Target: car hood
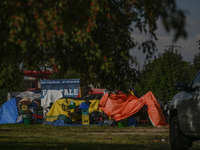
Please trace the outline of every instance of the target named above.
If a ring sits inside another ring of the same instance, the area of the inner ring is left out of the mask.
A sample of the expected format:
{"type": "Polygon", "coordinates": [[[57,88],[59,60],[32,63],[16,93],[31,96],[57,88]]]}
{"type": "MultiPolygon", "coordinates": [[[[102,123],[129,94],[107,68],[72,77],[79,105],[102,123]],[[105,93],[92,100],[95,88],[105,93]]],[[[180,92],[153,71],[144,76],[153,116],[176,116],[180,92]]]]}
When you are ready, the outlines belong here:
{"type": "Polygon", "coordinates": [[[181,92],[176,94],[172,99],[170,106],[170,108],[177,108],[177,106],[181,101],[181,100],[185,99],[189,99],[192,98],[192,95],[185,91],[183,91],[181,92]]]}

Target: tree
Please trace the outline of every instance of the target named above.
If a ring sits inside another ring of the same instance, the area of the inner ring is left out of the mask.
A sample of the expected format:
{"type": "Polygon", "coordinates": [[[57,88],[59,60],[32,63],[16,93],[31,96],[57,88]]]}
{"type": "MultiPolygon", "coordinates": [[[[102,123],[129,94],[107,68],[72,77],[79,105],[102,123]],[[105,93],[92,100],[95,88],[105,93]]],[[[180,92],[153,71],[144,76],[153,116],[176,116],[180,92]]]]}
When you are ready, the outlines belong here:
{"type": "Polygon", "coordinates": [[[159,54],[159,57],[155,60],[149,63],[144,65],[142,69],[140,81],[136,84],[135,88],[136,92],[137,93],[142,96],[143,95],[147,93],[148,91],[152,91],[156,98],[163,101],[167,101],[171,100],[174,95],[179,92],[175,89],[175,85],[177,81],[185,81],[189,84],[194,74],[193,73],[193,69],[191,65],[187,62],[183,60],[183,58],[178,52],[174,52],[174,53],[168,50],[164,50],[166,51],[163,54],[159,54]]]}
{"type": "Polygon", "coordinates": [[[23,74],[19,69],[18,65],[16,64],[11,65],[7,63],[1,63],[0,66],[0,106],[5,102],[7,101],[7,93],[10,92],[16,92],[23,91],[23,74]]]}
{"type": "Polygon", "coordinates": [[[195,71],[196,72],[198,72],[200,69],[200,53],[197,53],[197,55],[194,55],[193,64],[195,71]]]}
{"type": "Polygon", "coordinates": [[[185,17],[182,11],[176,8],[175,0],[120,0],[81,0],[77,1],[73,0],[60,0],[56,1],[50,0],[29,0],[21,1],[17,0],[13,1],[5,0],[1,0],[0,3],[0,44],[1,54],[0,61],[10,60],[10,63],[18,63],[22,62],[27,69],[35,69],[39,70],[39,66],[58,64],[58,70],[73,70],[79,74],[83,85],[88,84],[95,84],[110,90],[116,89],[123,90],[127,89],[127,85],[134,81],[136,76],[135,70],[131,66],[135,63],[135,59],[130,56],[129,51],[137,47],[137,41],[132,36],[133,30],[131,27],[132,23],[142,32],[151,35],[151,39],[140,45],[144,52],[151,55],[156,48],[154,41],[157,39],[155,34],[158,18],[162,21],[164,28],[168,31],[174,30],[174,41],[181,37],[186,37],[186,31],[184,30],[185,22],[185,17]]]}

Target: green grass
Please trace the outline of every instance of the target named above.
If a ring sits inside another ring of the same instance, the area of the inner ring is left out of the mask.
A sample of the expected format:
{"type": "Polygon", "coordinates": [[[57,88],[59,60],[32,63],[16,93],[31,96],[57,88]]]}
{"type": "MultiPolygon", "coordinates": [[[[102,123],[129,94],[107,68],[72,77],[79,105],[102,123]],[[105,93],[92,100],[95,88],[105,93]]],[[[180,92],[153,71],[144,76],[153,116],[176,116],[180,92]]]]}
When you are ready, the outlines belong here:
{"type": "Polygon", "coordinates": [[[37,125],[12,124],[8,124],[4,125],[0,125],[0,147],[2,150],[6,150],[10,149],[15,150],[49,150],[53,149],[64,150],[136,150],[161,150],[170,150],[168,132],[168,127],[156,128],[158,127],[127,127],[119,128],[121,127],[97,126],[81,126],[77,127],[63,126],[56,126],[36,124],[37,125]],[[158,130],[159,134],[156,132],[158,130]]]}

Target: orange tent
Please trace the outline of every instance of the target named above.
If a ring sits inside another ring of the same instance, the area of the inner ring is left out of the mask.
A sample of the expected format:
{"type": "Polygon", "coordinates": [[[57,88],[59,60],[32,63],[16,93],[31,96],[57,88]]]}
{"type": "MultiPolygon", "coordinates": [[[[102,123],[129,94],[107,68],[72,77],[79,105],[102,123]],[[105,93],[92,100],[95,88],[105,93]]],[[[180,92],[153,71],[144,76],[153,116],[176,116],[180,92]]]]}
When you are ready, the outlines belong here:
{"type": "Polygon", "coordinates": [[[110,96],[109,97],[109,93],[105,94],[101,99],[99,105],[100,109],[104,111],[108,116],[114,119],[117,121],[127,118],[136,113],[145,105],[147,105],[147,111],[152,124],[155,126],[168,126],[168,125],[165,120],[162,110],[159,104],[151,91],[149,91],[149,92],[140,98],[137,97],[133,95],[128,95],[124,94],[122,95],[110,94],[110,96]]]}

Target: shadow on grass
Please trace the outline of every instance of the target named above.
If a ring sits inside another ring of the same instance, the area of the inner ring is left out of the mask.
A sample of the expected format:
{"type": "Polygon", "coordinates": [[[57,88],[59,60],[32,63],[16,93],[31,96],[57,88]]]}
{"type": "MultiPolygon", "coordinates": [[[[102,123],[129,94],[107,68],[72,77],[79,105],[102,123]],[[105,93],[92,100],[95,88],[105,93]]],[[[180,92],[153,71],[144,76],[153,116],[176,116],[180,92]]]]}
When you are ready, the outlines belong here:
{"type": "Polygon", "coordinates": [[[1,133],[3,131],[10,131],[12,130],[4,129],[0,129],[1,133]]]}
{"type": "Polygon", "coordinates": [[[145,150],[143,149],[150,150],[161,150],[159,149],[165,150],[169,150],[169,145],[166,143],[161,143],[149,145],[148,147],[143,145],[137,144],[112,144],[94,143],[95,142],[87,143],[71,142],[61,143],[57,142],[59,143],[53,142],[55,143],[47,143],[39,142],[41,143],[25,142],[0,142],[0,146],[2,150],[43,150],[145,150]]]}
{"type": "Polygon", "coordinates": [[[6,136],[0,136],[0,139],[15,139],[13,138],[21,139],[19,138],[23,139],[27,137],[18,137],[6,136]]]}

